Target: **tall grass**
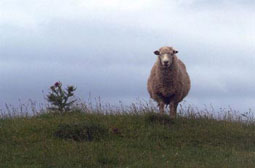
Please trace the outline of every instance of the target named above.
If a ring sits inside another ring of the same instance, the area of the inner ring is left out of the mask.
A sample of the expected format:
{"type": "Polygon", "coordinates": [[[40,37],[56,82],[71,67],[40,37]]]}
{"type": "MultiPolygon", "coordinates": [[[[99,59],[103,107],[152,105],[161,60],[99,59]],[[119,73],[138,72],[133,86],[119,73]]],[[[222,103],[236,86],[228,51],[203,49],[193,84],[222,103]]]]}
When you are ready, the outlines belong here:
{"type": "MultiPolygon", "coordinates": [[[[77,110],[85,113],[108,114],[143,114],[152,112],[153,113],[159,113],[157,105],[151,100],[147,101],[142,99],[137,99],[136,102],[129,104],[125,104],[120,101],[116,104],[104,103],[100,97],[93,98],[89,97],[88,101],[84,101],[80,99],[72,106],[72,111],[77,110]]],[[[177,113],[177,116],[181,117],[192,118],[203,118],[219,120],[235,122],[251,123],[255,122],[255,118],[254,114],[250,108],[247,112],[242,113],[230,107],[217,109],[212,105],[200,107],[190,104],[185,101],[183,103],[179,104],[177,113]]],[[[26,117],[36,116],[45,113],[56,112],[56,110],[54,111],[49,110],[50,105],[47,102],[39,103],[30,99],[26,103],[19,100],[19,104],[16,106],[6,103],[4,107],[0,108],[0,118],[26,117]]],[[[170,112],[168,107],[165,112],[167,114],[170,112]]]]}
{"type": "Polygon", "coordinates": [[[255,164],[255,128],[254,117],[250,114],[241,114],[231,109],[215,109],[211,106],[209,107],[199,108],[184,102],[179,108],[177,118],[173,120],[166,114],[160,116],[157,106],[152,102],[147,102],[143,100],[138,101],[129,105],[125,105],[121,102],[116,105],[102,103],[101,98],[97,98],[92,101],[83,102],[79,101],[73,106],[71,111],[63,113],[47,110],[47,104],[38,104],[32,101],[25,103],[21,103],[20,107],[14,107],[10,105],[6,105],[5,109],[1,110],[0,129],[0,167],[9,168],[17,167],[22,168],[46,168],[50,167],[57,168],[75,168],[86,167],[90,168],[105,167],[161,167],[200,168],[229,167],[233,168],[246,167],[254,168],[255,164]]]}

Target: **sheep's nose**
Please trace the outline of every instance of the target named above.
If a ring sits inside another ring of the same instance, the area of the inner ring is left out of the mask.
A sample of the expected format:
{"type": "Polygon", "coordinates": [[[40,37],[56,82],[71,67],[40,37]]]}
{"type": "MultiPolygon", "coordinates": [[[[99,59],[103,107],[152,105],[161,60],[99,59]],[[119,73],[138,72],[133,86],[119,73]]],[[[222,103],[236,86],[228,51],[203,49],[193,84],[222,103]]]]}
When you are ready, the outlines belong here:
{"type": "Polygon", "coordinates": [[[168,61],[166,60],[162,62],[166,65],[168,64],[168,61]]]}

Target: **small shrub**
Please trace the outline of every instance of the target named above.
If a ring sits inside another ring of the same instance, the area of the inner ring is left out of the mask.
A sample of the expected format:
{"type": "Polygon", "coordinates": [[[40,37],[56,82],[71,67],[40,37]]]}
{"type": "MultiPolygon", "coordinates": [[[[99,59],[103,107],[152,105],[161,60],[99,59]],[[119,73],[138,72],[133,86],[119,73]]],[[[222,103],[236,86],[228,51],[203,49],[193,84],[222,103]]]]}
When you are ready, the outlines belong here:
{"type": "Polygon", "coordinates": [[[69,99],[74,97],[74,91],[77,89],[72,86],[68,86],[65,91],[62,87],[62,83],[61,82],[57,82],[52,86],[50,87],[50,91],[51,90],[47,96],[47,100],[51,105],[52,106],[48,109],[55,110],[57,110],[61,112],[61,113],[64,112],[69,111],[74,102],[76,102],[76,100],[75,99],[71,100],[69,99]]]}
{"type": "Polygon", "coordinates": [[[97,123],[91,122],[83,122],[85,123],[67,124],[63,124],[59,125],[54,135],[57,137],[64,139],[72,139],[76,141],[88,141],[99,140],[107,136],[108,134],[108,129],[101,125],[97,123]]]}

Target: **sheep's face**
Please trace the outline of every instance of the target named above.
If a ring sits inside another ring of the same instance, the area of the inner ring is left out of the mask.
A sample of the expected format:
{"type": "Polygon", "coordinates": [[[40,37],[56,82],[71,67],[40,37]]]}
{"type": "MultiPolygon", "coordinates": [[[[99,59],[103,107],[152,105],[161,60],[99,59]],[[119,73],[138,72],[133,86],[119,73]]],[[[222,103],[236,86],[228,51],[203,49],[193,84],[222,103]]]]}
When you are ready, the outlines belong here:
{"type": "Polygon", "coordinates": [[[162,66],[165,68],[167,68],[171,66],[173,62],[174,56],[174,55],[179,52],[175,50],[171,47],[163,47],[158,50],[154,51],[154,54],[157,55],[158,55],[158,57],[162,66]]]}

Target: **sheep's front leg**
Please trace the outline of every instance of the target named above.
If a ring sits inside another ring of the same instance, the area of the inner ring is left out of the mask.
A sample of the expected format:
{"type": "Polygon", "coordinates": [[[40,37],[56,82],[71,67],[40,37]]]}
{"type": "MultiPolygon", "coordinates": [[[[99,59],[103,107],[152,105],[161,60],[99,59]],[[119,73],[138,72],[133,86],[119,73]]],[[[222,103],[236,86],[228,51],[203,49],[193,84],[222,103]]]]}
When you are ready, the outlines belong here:
{"type": "Polygon", "coordinates": [[[165,104],[162,102],[160,102],[159,105],[160,114],[164,114],[164,108],[165,104]]]}
{"type": "Polygon", "coordinates": [[[176,112],[178,104],[179,103],[170,102],[170,106],[169,104],[170,108],[170,118],[174,119],[175,117],[176,119],[176,112]]]}

